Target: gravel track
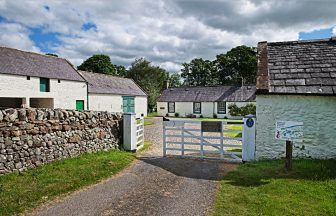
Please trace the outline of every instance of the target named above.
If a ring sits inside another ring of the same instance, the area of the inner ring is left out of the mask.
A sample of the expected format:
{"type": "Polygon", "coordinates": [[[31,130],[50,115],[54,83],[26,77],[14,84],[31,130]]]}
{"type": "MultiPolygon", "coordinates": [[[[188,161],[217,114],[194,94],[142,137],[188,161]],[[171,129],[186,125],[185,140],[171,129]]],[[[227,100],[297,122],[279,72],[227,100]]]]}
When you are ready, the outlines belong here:
{"type": "Polygon", "coordinates": [[[215,197],[219,177],[229,171],[235,169],[237,165],[224,163],[217,161],[195,160],[166,157],[162,157],[162,118],[153,118],[154,125],[149,125],[145,127],[145,136],[152,144],[151,148],[147,151],[138,156],[138,160],[130,167],[120,173],[116,176],[84,190],[76,192],[63,199],[41,207],[31,214],[34,215],[208,215],[215,197]]]}

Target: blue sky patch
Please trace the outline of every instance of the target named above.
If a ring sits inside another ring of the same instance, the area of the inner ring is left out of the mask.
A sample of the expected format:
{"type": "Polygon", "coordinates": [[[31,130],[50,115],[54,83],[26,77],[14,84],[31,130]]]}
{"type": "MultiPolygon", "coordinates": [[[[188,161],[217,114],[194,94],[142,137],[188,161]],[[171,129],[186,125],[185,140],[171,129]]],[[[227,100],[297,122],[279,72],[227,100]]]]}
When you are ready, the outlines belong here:
{"type": "Polygon", "coordinates": [[[46,52],[53,53],[51,47],[57,46],[57,45],[61,44],[61,41],[58,39],[59,33],[49,32],[43,32],[43,28],[31,28],[31,34],[29,35],[30,39],[34,41],[35,45],[39,47],[41,50],[43,52],[48,53],[46,52]]]}
{"type": "Polygon", "coordinates": [[[82,30],[87,31],[91,29],[94,29],[92,30],[97,31],[97,27],[94,23],[90,22],[86,22],[88,23],[84,23],[81,28],[82,30]]]}
{"type": "Polygon", "coordinates": [[[332,34],[333,27],[329,28],[321,29],[319,29],[308,32],[300,32],[299,35],[299,40],[305,40],[318,39],[329,38],[333,35],[332,34]]]}

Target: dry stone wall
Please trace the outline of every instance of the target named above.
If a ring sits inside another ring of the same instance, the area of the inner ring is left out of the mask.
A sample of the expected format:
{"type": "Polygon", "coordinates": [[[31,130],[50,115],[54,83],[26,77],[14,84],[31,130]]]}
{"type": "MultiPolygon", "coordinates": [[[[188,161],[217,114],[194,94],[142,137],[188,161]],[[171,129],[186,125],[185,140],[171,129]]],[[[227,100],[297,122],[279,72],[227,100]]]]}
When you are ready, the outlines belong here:
{"type": "Polygon", "coordinates": [[[119,148],[121,142],[122,118],[121,114],[115,113],[88,111],[82,111],[54,109],[43,109],[24,108],[20,109],[10,109],[0,110],[0,175],[6,173],[14,171],[21,171],[60,159],[76,156],[82,153],[103,150],[119,148]]]}

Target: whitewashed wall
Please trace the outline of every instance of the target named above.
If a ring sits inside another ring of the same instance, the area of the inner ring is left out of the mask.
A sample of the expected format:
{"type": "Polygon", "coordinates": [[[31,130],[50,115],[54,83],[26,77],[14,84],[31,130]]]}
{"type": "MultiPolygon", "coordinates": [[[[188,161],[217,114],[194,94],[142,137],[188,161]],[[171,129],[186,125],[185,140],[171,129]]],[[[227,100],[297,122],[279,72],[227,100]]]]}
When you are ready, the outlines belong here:
{"type": "Polygon", "coordinates": [[[336,114],[336,96],[310,96],[288,95],[257,95],[257,99],[256,150],[256,159],[262,159],[279,158],[285,156],[285,141],[281,141],[275,140],[275,123],[277,120],[298,121],[304,122],[304,138],[303,142],[294,142],[294,147],[293,154],[297,157],[308,157],[324,159],[327,158],[336,158],[336,114]]]}
{"type": "MultiPolygon", "coordinates": [[[[122,95],[104,94],[89,93],[89,110],[100,111],[119,112],[123,112],[123,104],[122,95]]],[[[138,118],[142,114],[144,114],[144,116],[147,116],[147,97],[141,96],[135,96],[135,111],[138,118]]]]}
{"type": "Polygon", "coordinates": [[[10,75],[4,74],[0,74],[0,97],[19,98],[26,98],[29,106],[29,98],[54,98],[54,108],[75,109],[76,107],[76,100],[83,100],[86,109],[87,90],[87,86],[85,82],[62,80],[59,84],[57,79],[50,79],[50,92],[40,92],[40,77],[31,77],[28,81],[26,76],[10,75]]]}
{"type": "MultiPolygon", "coordinates": [[[[197,116],[198,117],[203,114],[203,117],[207,117],[212,118],[214,114],[216,114],[218,118],[230,117],[229,112],[228,106],[233,103],[234,103],[239,107],[245,106],[246,105],[251,102],[226,102],[226,114],[218,114],[217,111],[217,103],[215,102],[202,102],[201,106],[202,106],[201,110],[202,114],[194,114],[193,111],[193,102],[175,102],[175,113],[179,113],[179,117],[184,117],[189,114],[193,114],[197,116]]],[[[164,116],[168,113],[167,102],[157,102],[157,105],[158,115],[163,116],[164,116]]],[[[174,116],[174,113],[169,113],[169,116],[174,116]]]]}

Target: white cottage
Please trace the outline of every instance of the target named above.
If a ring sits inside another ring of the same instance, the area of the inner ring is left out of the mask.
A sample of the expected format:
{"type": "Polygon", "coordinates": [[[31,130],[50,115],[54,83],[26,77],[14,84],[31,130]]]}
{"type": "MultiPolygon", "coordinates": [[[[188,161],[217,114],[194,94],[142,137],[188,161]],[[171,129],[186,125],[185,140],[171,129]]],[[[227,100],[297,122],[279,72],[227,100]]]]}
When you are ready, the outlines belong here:
{"type": "Polygon", "coordinates": [[[178,114],[178,116],[183,117],[193,116],[198,117],[202,116],[211,118],[215,115],[219,118],[230,117],[228,105],[235,104],[239,107],[245,106],[249,103],[255,103],[255,86],[210,86],[204,87],[198,86],[196,87],[189,87],[169,88],[164,90],[158,100],[157,107],[158,115],[165,116],[174,116],[178,114]]]}
{"type": "Polygon", "coordinates": [[[78,72],[87,80],[88,84],[88,97],[89,109],[99,111],[122,112],[132,112],[136,113],[138,117],[142,115],[147,116],[147,94],[131,79],[125,78],[109,75],[89,72],[83,71],[78,72]]]}
{"type": "Polygon", "coordinates": [[[87,86],[86,82],[77,72],[67,60],[60,58],[4,47],[0,47],[0,108],[6,108],[11,107],[15,108],[22,107],[49,108],[80,109],[87,109],[87,86]]]}
{"type": "Polygon", "coordinates": [[[275,43],[260,42],[258,45],[258,67],[256,100],[257,104],[256,145],[256,158],[260,159],[271,158],[279,158],[285,156],[285,141],[280,141],[275,139],[275,125],[277,120],[304,122],[304,136],[303,140],[294,141],[294,155],[298,157],[321,158],[319,159],[336,158],[336,79],[336,38],[329,39],[306,41],[274,42],[275,43]]]}

